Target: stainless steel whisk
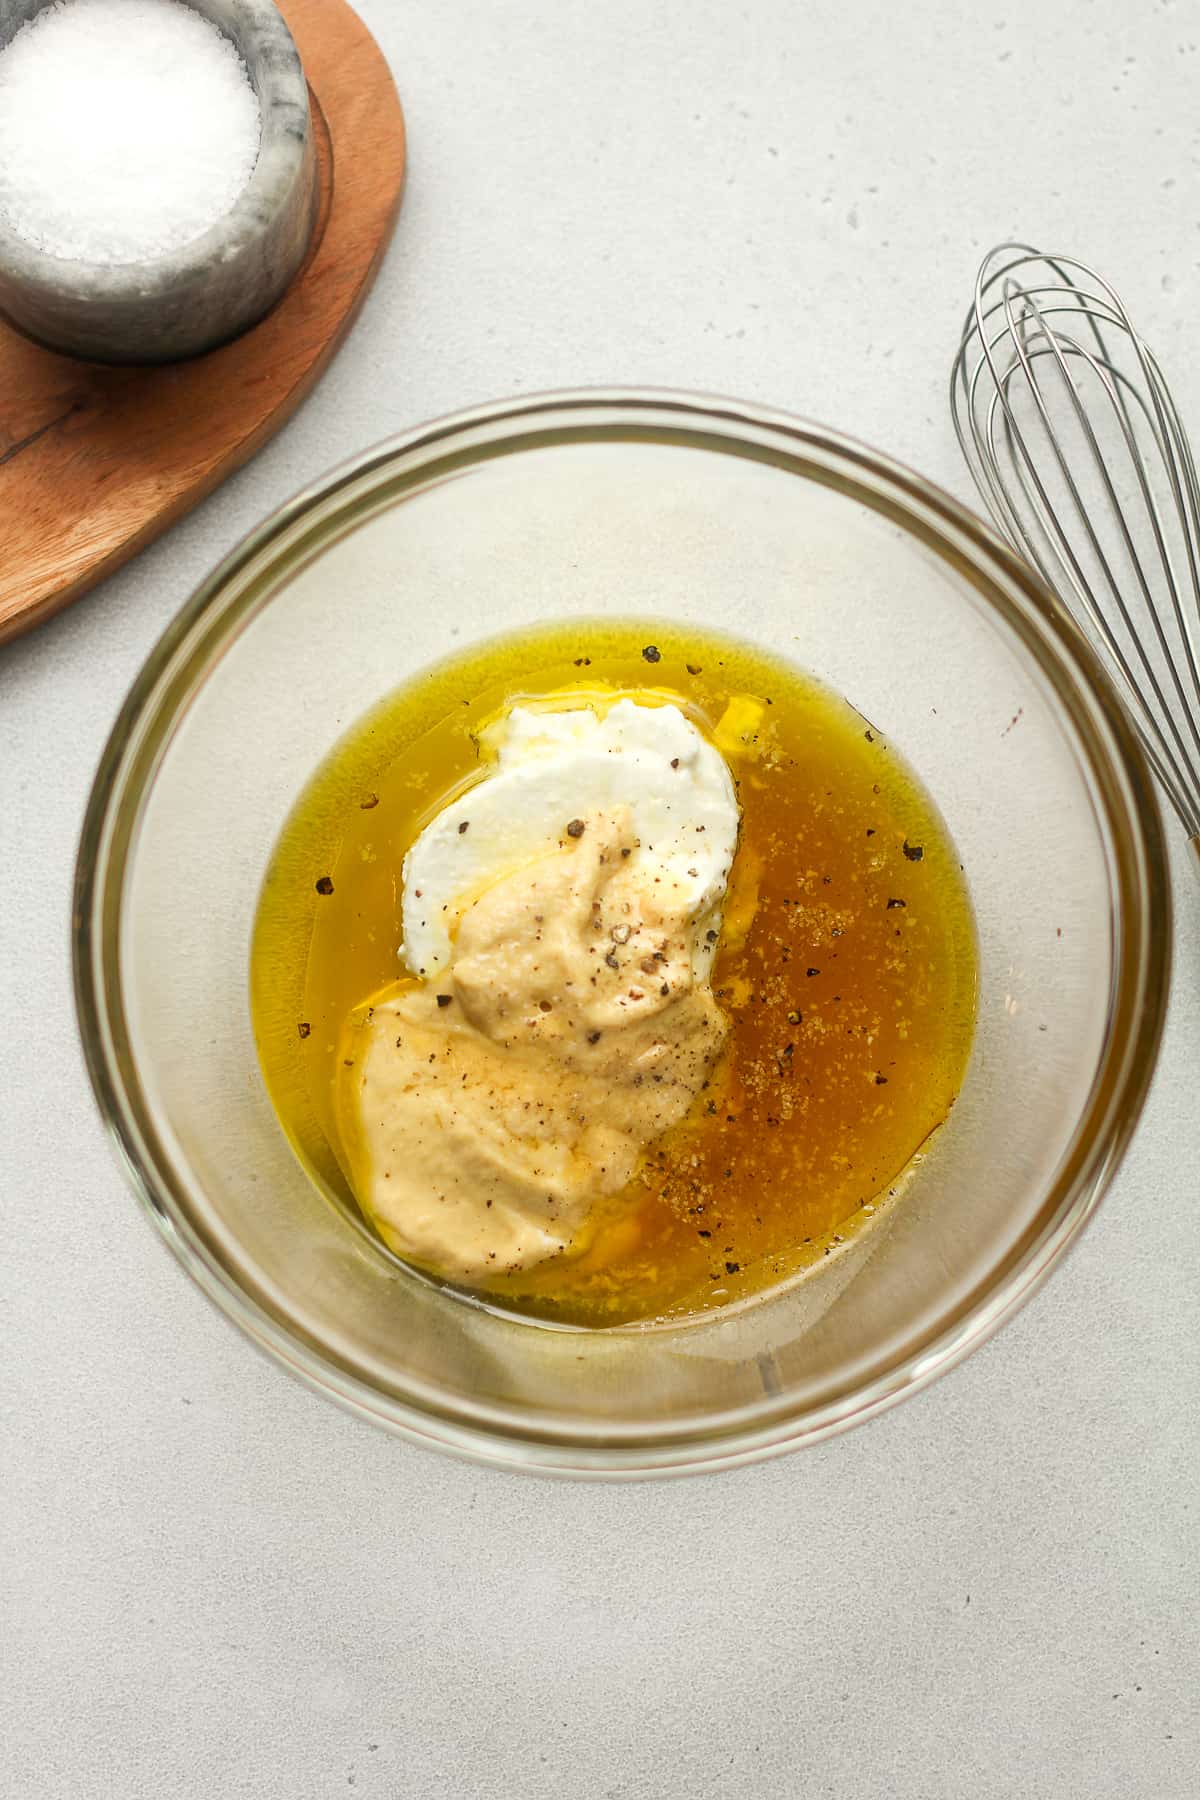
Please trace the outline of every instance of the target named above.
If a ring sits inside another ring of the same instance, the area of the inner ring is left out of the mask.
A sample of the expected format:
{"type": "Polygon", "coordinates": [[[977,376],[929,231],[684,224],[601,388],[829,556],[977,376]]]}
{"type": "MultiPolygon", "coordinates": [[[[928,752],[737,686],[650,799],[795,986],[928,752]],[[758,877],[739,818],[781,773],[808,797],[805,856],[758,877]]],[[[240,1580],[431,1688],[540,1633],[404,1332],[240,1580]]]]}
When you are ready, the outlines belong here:
{"type": "Polygon", "coordinates": [[[951,379],[951,409],[960,444],[977,487],[1000,531],[1045,579],[1099,652],[1131,714],[1150,762],[1200,859],[1200,489],[1188,438],[1160,368],[1113,289],[1085,264],[1008,243],[990,252],[981,266],[951,379]]]}

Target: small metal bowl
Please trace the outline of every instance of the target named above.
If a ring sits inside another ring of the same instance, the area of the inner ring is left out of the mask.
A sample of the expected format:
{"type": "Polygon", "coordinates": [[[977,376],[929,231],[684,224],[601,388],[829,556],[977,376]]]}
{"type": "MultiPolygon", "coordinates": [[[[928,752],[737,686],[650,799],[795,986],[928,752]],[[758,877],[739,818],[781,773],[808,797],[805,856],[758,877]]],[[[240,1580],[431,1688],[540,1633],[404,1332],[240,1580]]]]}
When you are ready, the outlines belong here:
{"type": "MultiPolygon", "coordinates": [[[[257,163],[242,194],[221,220],[178,252],[132,263],[102,264],[58,258],[42,252],[0,220],[0,312],[23,333],[50,348],[78,358],[109,363],[163,363],[198,354],[232,338],[258,321],[281,296],[304,260],[317,212],[317,170],[307,86],[301,62],[290,32],[271,0],[186,0],[231,40],[244,62],[261,108],[261,137],[257,163]]],[[[1,50],[51,0],[9,0],[0,10],[1,50]]]]}

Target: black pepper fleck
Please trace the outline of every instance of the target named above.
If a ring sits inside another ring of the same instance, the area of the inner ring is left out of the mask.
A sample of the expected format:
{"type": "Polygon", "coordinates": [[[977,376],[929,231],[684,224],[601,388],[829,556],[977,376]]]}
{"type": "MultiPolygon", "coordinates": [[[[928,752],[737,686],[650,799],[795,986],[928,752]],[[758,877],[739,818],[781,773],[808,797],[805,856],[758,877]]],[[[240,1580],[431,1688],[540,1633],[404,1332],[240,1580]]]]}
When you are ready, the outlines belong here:
{"type": "Polygon", "coordinates": [[[567,834],[572,838],[577,839],[583,835],[585,828],[585,823],[582,819],[576,818],[569,822],[566,828],[567,834]]]}
{"type": "Polygon", "coordinates": [[[327,874],[317,879],[315,886],[316,891],[323,896],[331,895],[334,891],[334,886],[331,878],[327,874]]]}
{"type": "Polygon", "coordinates": [[[439,994],[436,997],[436,1001],[439,1008],[443,1009],[449,1006],[452,1002],[452,996],[448,994],[439,994]]]}
{"type": "Polygon", "coordinates": [[[298,1034],[301,1039],[305,1039],[310,1035],[311,1025],[307,1022],[298,1022],[298,1034]]]}
{"type": "Polygon", "coordinates": [[[902,846],[903,855],[910,861],[917,862],[923,860],[923,847],[919,845],[912,845],[905,839],[902,846]]]}
{"type": "Polygon", "coordinates": [[[643,648],[642,653],[644,660],[651,664],[657,664],[661,659],[661,651],[654,645],[648,645],[643,648]]]}

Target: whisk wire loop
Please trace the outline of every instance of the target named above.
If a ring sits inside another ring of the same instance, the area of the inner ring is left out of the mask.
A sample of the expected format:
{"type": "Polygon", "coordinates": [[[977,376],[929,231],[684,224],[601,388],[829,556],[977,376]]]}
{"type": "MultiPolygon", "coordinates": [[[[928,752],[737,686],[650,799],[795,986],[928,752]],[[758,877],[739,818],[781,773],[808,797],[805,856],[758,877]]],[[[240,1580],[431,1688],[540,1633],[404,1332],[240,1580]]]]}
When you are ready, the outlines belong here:
{"type": "Polygon", "coordinates": [[[981,496],[998,528],[1049,584],[1105,661],[1170,802],[1200,854],[1200,480],[1182,419],[1156,358],[1141,338],[1116,292],[1084,263],[1015,243],[998,246],[981,264],[951,378],[951,410],[958,441],[981,496]]]}

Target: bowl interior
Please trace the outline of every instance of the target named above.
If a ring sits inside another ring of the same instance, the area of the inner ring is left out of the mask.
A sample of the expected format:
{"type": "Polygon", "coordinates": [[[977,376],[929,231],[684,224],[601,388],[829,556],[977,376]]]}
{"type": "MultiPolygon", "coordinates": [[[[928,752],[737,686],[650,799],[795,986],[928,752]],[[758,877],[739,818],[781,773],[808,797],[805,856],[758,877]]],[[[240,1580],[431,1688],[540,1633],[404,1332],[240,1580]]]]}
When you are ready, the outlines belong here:
{"type": "Polygon", "coordinates": [[[321,1385],[383,1419],[446,1444],[521,1465],[601,1470],[709,1463],[831,1429],[923,1379],[984,1333],[1032,1285],[1085,1215],[1136,1113],[1160,1024],[1166,932],[1159,825],[1141,765],[1106,697],[1089,687],[1084,652],[1047,625],[1036,589],[971,520],[913,478],[834,438],[768,418],[624,397],[484,412],[373,455],[285,513],[219,572],[148,668],[115,735],[86,832],[80,968],[85,1038],[100,1092],[144,1191],[206,1287],[253,1333],[321,1385]],[[352,722],[398,684],[455,648],[546,619],[631,614],[733,633],[809,670],[853,701],[909,760],[939,804],[966,867],[979,930],[979,1019],[973,1059],[958,1103],[895,1201],[810,1277],[774,1295],[680,1327],[578,1334],[519,1323],[456,1299],[404,1271],[309,1183],[284,1139],[260,1080],[247,1007],[248,945],[261,878],[284,817],[313,769],[352,722]]]}

